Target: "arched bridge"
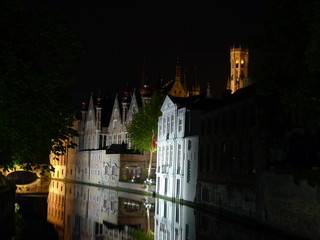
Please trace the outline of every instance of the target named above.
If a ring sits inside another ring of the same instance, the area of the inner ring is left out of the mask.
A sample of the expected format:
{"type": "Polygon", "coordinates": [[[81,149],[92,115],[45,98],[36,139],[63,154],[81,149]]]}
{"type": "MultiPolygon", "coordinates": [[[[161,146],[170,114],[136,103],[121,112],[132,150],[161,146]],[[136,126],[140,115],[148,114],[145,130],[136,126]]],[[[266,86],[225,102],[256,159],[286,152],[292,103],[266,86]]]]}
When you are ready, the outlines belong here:
{"type": "Polygon", "coordinates": [[[48,189],[50,182],[50,178],[41,175],[41,169],[39,169],[32,171],[26,171],[21,167],[15,167],[14,169],[6,170],[8,171],[0,170],[2,173],[2,175],[6,176],[9,180],[15,183],[17,187],[16,192],[17,193],[23,194],[48,193],[48,189]]]}

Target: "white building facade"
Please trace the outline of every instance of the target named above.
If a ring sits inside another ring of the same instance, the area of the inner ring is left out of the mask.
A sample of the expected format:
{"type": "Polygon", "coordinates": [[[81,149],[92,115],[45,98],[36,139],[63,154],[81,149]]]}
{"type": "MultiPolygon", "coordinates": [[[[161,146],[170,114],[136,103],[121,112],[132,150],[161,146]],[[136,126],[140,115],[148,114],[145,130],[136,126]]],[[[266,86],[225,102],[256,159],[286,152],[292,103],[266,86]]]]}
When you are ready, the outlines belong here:
{"type": "Polygon", "coordinates": [[[195,98],[180,98],[169,96],[167,96],[161,108],[162,116],[159,117],[158,124],[157,158],[157,164],[156,173],[157,179],[156,194],[173,199],[182,199],[186,201],[193,202],[195,199],[197,176],[198,166],[198,136],[193,134],[197,132],[194,128],[195,124],[190,121],[196,121],[197,116],[196,112],[192,111],[188,108],[188,104],[192,102],[195,98]]]}

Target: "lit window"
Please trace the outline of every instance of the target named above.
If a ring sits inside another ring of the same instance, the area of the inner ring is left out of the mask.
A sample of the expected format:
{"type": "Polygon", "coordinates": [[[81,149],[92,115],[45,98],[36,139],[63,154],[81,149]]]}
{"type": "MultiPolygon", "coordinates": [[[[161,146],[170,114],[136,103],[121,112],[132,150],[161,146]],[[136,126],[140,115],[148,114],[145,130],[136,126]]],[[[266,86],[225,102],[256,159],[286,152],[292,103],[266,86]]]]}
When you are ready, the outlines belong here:
{"type": "Polygon", "coordinates": [[[141,168],[139,167],[135,167],[135,166],[133,167],[126,167],[127,179],[133,181],[133,182],[135,181],[139,181],[141,176],[141,168]]]}

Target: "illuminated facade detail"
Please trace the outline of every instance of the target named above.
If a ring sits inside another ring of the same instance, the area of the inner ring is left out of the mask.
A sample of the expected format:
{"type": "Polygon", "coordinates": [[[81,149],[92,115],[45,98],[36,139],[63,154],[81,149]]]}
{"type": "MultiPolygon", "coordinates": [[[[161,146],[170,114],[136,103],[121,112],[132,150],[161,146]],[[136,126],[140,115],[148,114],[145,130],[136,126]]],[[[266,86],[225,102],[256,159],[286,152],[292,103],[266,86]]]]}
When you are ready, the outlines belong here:
{"type": "Polygon", "coordinates": [[[101,131],[101,106],[98,101],[95,109],[93,98],[93,95],[91,95],[87,111],[86,109],[82,109],[82,120],[80,124],[80,129],[79,136],[81,139],[80,143],[81,141],[80,149],[98,149],[99,147],[99,143],[101,131]]]}
{"type": "Polygon", "coordinates": [[[113,144],[126,144],[130,149],[131,143],[129,139],[128,133],[126,129],[126,126],[132,119],[133,114],[139,112],[139,107],[135,91],[132,93],[126,90],[123,95],[121,102],[119,100],[117,95],[115,99],[110,120],[109,122],[108,131],[104,136],[102,146],[110,146],[113,144]]]}
{"type": "Polygon", "coordinates": [[[227,90],[231,90],[231,93],[233,93],[239,89],[243,88],[250,85],[251,83],[250,79],[248,77],[248,72],[249,54],[249,50],[241,47],[237,48],[232,47],[231,49],[230,47],[230,76],[227,82],[227,90]]]}
{"type": "Polygon", "coordinates": [[[167,96],[165,99],[161,108],[162,116],[159,117],[158,124],[158,139],[157,144],[158,148],[157,155],[157,167],[156,171],[157,181],[157,194],[175,199],[182,199],[193,202],[195,197],[196,184],[197,178],[198,156],[198,136],[193,134],[197,134],[196,126],[189,123],[192,118],[195,122],[198,116],[196,111],[191,111],[188,107],[188,102],[194,101],[197,98],[175,98],[171,96],[167,96]],[[180,102],[182,99],[184,103],[180,102]]]}
{"type": "Polygon", "coordinates": [[[168,94],[175,97],[187,97],[186,85],[182,82],[181,73],[181,68],[179,60],[179,58],[178,57],[177,62],[175,76],[175,77],[174,83],[171,89],[168,94]]]}
{"type": "Polygon", "coordinates": [[[192,81],[187,81],[187,77],[185,73],[183,77],[182,78],[181,69],[179,58],[177,58],[177,61],[175,73],[175,78],[172,80],[162,85],[162,91],[167,93],[169,95],[175,97],[183,97],[183,98],[187,97],[196,96],[201,94],[200,89],[200,85],[197,78],[197,73],[196,68],[195,66],[194,76],[192,81]],[[166,89],[168,90],[163,90],[166,89]]]}

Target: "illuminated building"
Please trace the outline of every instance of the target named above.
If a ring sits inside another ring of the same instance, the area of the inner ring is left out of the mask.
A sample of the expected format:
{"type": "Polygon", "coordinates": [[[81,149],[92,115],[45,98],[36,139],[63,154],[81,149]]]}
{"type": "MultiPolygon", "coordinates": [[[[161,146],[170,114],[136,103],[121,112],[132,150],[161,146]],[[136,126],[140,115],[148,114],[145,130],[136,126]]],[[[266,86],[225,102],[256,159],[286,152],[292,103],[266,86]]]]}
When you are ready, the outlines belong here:
{"type": "Polygon", "coordinates": [[[231,93],[233,93],[237,91],[237,90],[250,85],[251,83],[250,79],[248,77],[249,52],[249,50],[241,47],[241,45],[238,49],[233,46],[230,50],[230,76],[227,82],[227,89],[231,90],[231,93]]]}
{"type": "Polygon", "coordinates": [[[200,95],[184,98],[175,97],[168,95],[165,99],[161,108],[162,116],[159,117],[158,124],[157,159],[157,166],[156,173],[157,179],[156,194],[167,197],[171,199],[184,199],[182,200],[193,202],[195,198],[196,185],[197,181],[198,161],[198,137],[200,129],[198,124],[200,120],[199,116],[200,112],[211,104],[213,99],[206,99],[204,95],[200,95]]]}

